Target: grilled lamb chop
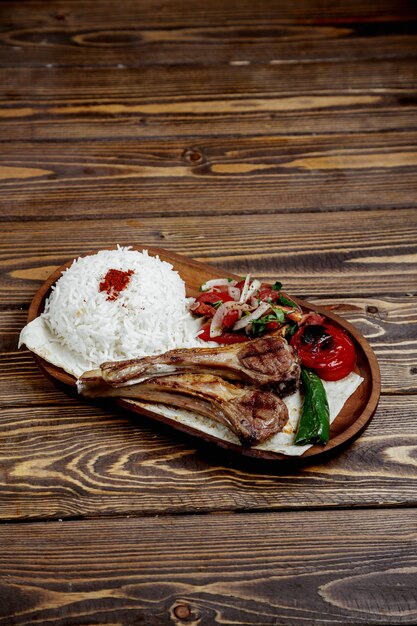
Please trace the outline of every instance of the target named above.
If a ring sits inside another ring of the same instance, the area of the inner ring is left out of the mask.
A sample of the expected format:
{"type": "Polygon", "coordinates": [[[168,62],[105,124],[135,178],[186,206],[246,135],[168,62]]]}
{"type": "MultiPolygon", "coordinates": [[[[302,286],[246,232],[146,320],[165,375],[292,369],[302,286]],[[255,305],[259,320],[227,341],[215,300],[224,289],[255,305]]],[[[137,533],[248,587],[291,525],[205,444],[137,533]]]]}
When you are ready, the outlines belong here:
{"type": "Polygon", "coordinates": [[[214,374],[232,380],[242,380],[259,387],[269,388],[281,397],[294,392],[299,387],[300,366],[298,358],[289,344],[280,335],[270,335],[241,344],[210,348],[177,349],[155,356],[116,362],[109,362],[101,365],[101,373],[105,382],[114,387],[125,386],[170,373],[193,372],[214,374]]]}
{"type": "Polygon", "coordinates": [[[235,433],[244,447],[260,443],[281,430],[288,420],[288,410],[283,401],[273,393],[248,387],[241,388],[231,384],[216,376],[211,375],[191,374],[173,375],[156,378],[147,382],[119,387],[109,386],[98,374],[96,369],[82,375],[78,382],[78,391],[86,397],[116,397],[133,398],[155,403],[161,403],[193,411],[211,418],[225,425],[235,433]]]}

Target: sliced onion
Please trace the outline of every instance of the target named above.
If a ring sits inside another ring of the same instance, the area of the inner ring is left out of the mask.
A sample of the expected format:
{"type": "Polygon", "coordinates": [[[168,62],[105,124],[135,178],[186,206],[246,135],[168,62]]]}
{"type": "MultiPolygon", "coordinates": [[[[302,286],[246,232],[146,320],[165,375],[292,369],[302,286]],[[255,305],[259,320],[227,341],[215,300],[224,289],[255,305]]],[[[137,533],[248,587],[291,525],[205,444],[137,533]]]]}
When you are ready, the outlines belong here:
{"type": "Polygon", "coordinates": [[[226,279],[222,279],[218,278],[220,279],[214,279],[206,281],[201,287],[201,291],[208,291],[212,288],[219,286],[225,286],[225,285],[234,287],[237,283],[237,281],[236,280],[232,280],[225,278],[226,279]]]}
{"type": "Polygon", "coordinates": [[[229,312],[233,310],[238,310],[242,312],[248,310],[248,305],[232,301],[224,302],[217,310],[211,322],[210,329],[210,336],[211,338],[220,336],[223,331],[223,322],[225,315],[229,312]]]}
{"type": "Polygon", "coordinates": [[[270,303],[262,302],[257,309],[248,315],[243,317],[234,324],[233,329],[235,331],[240,330],[247,327],[252,321],[261,317],[268,311],[271,307],[270,303]]]}
{"type": "Polygon", "coordinates": [[[259,279],[254,279],[252,283],[250,284],[246,297],[245,302],[250,298],[252,297],[254,293],[256,293],[261,286],[261,281],[257,280],[259,279]]]}
{"type": "Polygon", "coordinates": [[[250,274],[248,274],[245,279],[244,285],[243,285],[241,293],[240,300],[238,300],[242,303],[246,302],[248,289],[249,288],[250,278],[250,274]]]}
{"type": "Polygon", "coordinates": [[[253,295],[261,286],[261,281],[255,279],[250,283],[250,275],[248,275],[245,280],[240,299],[240,302],[247,302],[253,295]]]}
{"type": "Polygon", "coordinates": [[[228,291],[229,296],[233,298],[234,301],[239,302],[241,291],[240,293],[240,289],[234,286],[229,286],[228,291]]]}

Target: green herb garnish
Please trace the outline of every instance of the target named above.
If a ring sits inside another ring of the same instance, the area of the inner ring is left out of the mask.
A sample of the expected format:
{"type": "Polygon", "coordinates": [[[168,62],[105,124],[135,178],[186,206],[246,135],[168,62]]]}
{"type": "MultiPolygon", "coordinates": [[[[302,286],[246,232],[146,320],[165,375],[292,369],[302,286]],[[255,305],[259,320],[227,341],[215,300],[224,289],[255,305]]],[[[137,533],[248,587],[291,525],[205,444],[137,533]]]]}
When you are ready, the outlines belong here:
{"type": "Polygon", "coordinates": [[[284,324],[285,318],[285,312],[278,308],[273,308],[271,313],[258,319],[253,320],[251,326],[251,334],[256,337],[262,334],[265,330],[268,323],[277,321],[284,324]]]}
{"type": "Polygon", "coordinates": [[[282,294],[279,294],[278,301],[282,305],[291,307],[297,310],[297,305],[294,301],[287,297],[282,294]]]}

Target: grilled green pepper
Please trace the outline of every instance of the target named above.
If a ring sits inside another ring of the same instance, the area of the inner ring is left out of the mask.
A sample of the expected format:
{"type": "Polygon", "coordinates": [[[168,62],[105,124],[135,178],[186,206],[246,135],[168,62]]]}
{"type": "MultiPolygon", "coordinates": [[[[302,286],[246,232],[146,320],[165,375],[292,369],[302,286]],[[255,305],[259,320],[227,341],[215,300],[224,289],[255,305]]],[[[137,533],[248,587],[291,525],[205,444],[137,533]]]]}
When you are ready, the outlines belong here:
{"type": "Polygon", "coordinates": [[[303,367],[301,370],[301,378],[304,390],[304,401],[298,429],[295,439],[295,444],[301,445],[312,444],[320,444],[324,445],[328,442],[330,435],[330,421],[329,409],[326,392],[320,378],[312,371],[303,367]]]}

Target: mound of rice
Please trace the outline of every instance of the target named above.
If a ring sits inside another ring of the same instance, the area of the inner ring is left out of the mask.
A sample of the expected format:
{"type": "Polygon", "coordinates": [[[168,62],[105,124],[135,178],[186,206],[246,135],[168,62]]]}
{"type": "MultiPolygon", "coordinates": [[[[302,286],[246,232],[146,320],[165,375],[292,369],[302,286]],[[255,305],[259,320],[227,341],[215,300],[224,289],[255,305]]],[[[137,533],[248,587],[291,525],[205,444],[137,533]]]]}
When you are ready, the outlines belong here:
{"type": "MultiPolygon", "coordinates": [[[[103,362],[158,354],[177,347],[193,347],[201,344],[196,337],[199,325],[188,311],[184,282],[170,264],[148,254],[146,250],[139,252],[120,247],[116,250],[107,250],[75,260],[56,283],[41,316],[42,322],[60,344],[80,357],[83,369],[96,367],[103,362]],[[128,284],[114,300],[108,299],[108,294],[100,289],[100,285],[109,269],[125,271],[134,270],[128,284]]],[[[28,345],[23,336],[22,341],[28,345]]]]}

